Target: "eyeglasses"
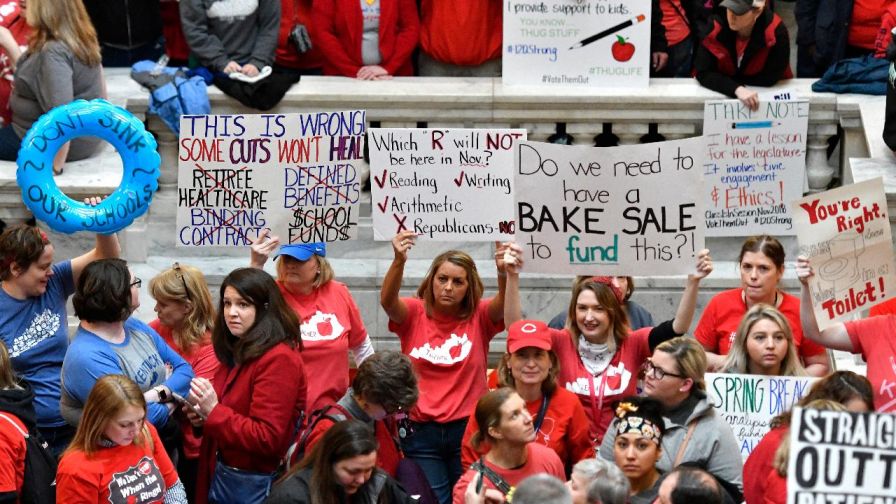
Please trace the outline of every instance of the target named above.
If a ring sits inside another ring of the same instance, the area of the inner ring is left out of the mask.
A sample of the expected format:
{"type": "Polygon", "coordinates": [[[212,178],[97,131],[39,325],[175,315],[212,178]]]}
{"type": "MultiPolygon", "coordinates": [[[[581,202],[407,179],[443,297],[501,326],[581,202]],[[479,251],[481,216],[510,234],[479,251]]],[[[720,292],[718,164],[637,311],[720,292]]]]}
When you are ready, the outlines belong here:
{"type": "Polygon", "coordinates": [[[142,279],[135,277],[133,281],[130,283],[130,287],[135,287],[140,288],[142,285],[142,279]]]}
{"type": "Polygon", "coordinates": [[[670,376],[683,379],[688,378],[682,375],[663,370],[662,368],[656,366],[651,360],[646,360],[642,368],[645,376],[650,376],[657,380],[663,380],[666,376],[670,376]]]}
{"type": "Polygon", "coordinates": [[[184,275],[178,262],[174,262],[172,267],[175,273],[175,276],[180,279],[183,285],[184,289],[185,296],[188,301],[191,301],[190,293],[185,280],[184,275]]]}

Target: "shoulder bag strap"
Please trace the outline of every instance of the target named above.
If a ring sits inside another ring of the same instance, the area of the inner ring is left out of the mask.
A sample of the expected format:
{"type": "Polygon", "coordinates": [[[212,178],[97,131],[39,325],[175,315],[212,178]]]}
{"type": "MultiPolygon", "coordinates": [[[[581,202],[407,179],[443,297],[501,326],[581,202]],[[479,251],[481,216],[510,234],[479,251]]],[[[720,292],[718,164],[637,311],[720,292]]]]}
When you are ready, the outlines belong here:
{"type": "Polygon", "coordinates": [[[499,491],[506,495],[511,491],[512,487],[506,480],[485,464],[481,457],[478,461],[471,465],[471,469],[478,471],[491,481],[499,491]]]}
{"type": "Polygon", "coordinates": [[[698,424],[698,419],[693,419],[690,423],[685,437],[677,452],[675,459],[672,466],[673,468],[678,466],[681,462],[688,444],[696,428],[697,422],[698,424]]]}

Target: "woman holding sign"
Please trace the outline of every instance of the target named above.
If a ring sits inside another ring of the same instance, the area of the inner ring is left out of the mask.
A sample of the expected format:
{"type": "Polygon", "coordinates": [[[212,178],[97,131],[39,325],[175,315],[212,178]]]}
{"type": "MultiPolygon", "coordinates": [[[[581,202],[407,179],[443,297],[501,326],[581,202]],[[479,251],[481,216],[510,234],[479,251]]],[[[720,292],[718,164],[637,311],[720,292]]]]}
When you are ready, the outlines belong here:
{"type": "Polygon", "coordinates": [[[769,305],[758,304],[749,309],[739,325],[735,339],[721,372],[726,373],[749,374],[771,376],[806,376],[807,374],[797,356],[790,324],[780,311],[769,305]]]}
{"type": "MultiPolygon", "coordinates": [[[[591,433],[595,448],[599,445],[613,417],[612,404],[623,397],[635,394],[638,372],[656,345],[687,331],[693,318],[700,281],[712,271],[713,267],[709,251],[704,249],[698,254],[694,271],[689,276],[674,319],[654,327],[631,331],[622,304],[625,292],[615,287],[612,277],[586,277],[574,286],[570,300],[566,328],[562,330],[551,329],[552,346],[562,364],[558,378],[559,384],[578,395],[591,422],[591,433]]],[[[511,244],[505,259],[507,275],[507,300],[505,306],[505,322],[511,324],[522,318],[519,294],[519,272],[522,265],[522,250],[517,244],[511,244]]]]}
{"type": "Polygon", "coordinates": [[[373,346],[360,315],[360,311],[346,285],[335,280],[333,270],[326,258],[326,243],[293,244],[280,246],[279,238],[264,229],[251,246],[250,267],[261,269],[271,254],[279,247],[277,266],[277,286],[287,303],[300,319],[303,344],[303,355],[307,377],[307,413],[336,402],[344,395],[349,385],[349,373],[348,360],[350,353],[358,366],[369,356],[373,354],[373,346]]]}
{"type": "Polygon", "coordinates": [[[801,282],[802,303],[800,312],[804,330],[807,337],[831,349],[840,350],[862,355],[867,364],[867,376],[873,386],[875,409],[879,412],[896,412],[896,336],[896,315],[885,315],[844,322],[835,322],[821,331],[814,313],[812,296],[808,286],[809,279],[814,275],[814,271],[807,257],[799,256],[797,262],[796,269],[797,275],[801,282]]]}
{"type": "Polygon", "coordinates": [[[814,376],[823,376],[829,372],[828,357],[823,347],[812,341],[804,338],[799,315],[801,302],[798,298],[779,289],[778,285],[784,273],[785,253],[784,247],[776,238],[766,235],[748,237],[743,243],[738,260],[741,282],[740,288],[723,291],[712,298],[705,308],[693,334],[706,350],[709,372],[721,369],[725,362],[725,357],[736,337],[738,327],[747,311],[753,306],[761,303],[769,305],[780,311],[788,319],[793,335],[794,343],[808,373],[814,376]]]}
{"type": "Polygon", "coordinates": [[[398,297],[409,252],[416,242],[416,234],[412,231],[402,231],[392,238],[394,259],[383,281],[380,302],[389,318],[389,329],[398,335],[403,352],[410,357],[418,376],[421,395],[416,406],[411,412],[414,431],[402,440],[402,447],[406,455],[419,463],[440,502],[444,504],[450,501],[452,487],[461,474],[461,444],[468,418],[478,399],[487,392],[486,374],[488,347],[492,337],[504,329],[504,245],[498,245],[494,256],[498,273],[498,292],[494,298],[483,299],[483,285],[474,261],[467,253],[454,250],[444,252],[434,259],[415,297],[398,297]]]}

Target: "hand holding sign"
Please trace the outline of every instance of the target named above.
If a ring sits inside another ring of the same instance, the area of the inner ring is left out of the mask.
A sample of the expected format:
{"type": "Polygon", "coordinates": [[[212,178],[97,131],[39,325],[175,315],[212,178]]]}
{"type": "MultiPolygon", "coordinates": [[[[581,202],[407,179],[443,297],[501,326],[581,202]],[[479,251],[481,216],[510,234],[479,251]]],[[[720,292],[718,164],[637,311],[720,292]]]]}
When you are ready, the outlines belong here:
{"type": "Polygon", "coordinates": [[[409,251],[415,244],[417,236],[415,232],[411,231],[402,231],[394,236],[391,241],[393,248],[395,260],[407,261],[409,251]]]}
{"type": "Polygon", "coordinates": [[[695,280],[701,280],[709,275],[713,270],[713,264],[709,249],[702,249],[698,254],[694,273],[689,273],[689,278],[695,280]]]}
{"type": "Polygon", "coordinates": [[[508,242],[504,250],[503,259],[505,273],[506,272],[517,276],[523,267],[524,250],[519,245],[514,242],[508,242]]]}

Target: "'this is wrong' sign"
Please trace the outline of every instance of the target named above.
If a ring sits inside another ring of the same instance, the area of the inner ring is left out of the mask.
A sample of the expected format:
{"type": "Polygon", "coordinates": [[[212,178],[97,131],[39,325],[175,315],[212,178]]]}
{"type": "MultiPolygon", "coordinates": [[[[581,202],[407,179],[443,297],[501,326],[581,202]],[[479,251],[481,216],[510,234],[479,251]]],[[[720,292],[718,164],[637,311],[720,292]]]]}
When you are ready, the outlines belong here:
{"type": "Polygon", "coordinates": [[[362,157],[366,120],[364,111],[345,111],[331,113],[182,116],[178,149],[179,168],[178,177],[177,245],[182,246],[246,246],[264,229],[269,229],[285,243],[333,242],[354,239],[357,233],[358,205],[361,191],[360,172],[356,164],[362,157]]]}

